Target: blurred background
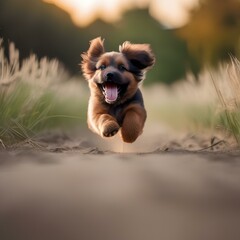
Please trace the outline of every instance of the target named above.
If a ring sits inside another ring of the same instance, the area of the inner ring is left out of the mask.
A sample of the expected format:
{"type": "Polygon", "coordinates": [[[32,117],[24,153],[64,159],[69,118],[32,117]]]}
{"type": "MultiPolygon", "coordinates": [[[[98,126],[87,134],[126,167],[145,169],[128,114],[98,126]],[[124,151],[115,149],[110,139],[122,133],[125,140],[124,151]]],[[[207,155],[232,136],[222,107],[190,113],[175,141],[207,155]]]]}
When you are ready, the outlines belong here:
{"type": "Polygon", "coordinates": [[[185,77],[187,72],[191,72],[197,77],[202,68],[207,64],[215,66],[220,62],[230,60],[229,55],[240,56],[240,0],[234,0],[107,0],[0,0],[0,37],[4,39],[5,46],[12,40],[20,51],[20,59],[26,58],[30,53],[34,53],[40,58],[44,56],[57,59],[62,62],[70,74],[80,74],[80,69],[78,65],[81,61],[80,54],[88,49],[89,41],[94,38],[100,36],[105,39],[106,50],[118,50],[118,46],[126,40],[136,43],[150,43],[157,58],[157,65],[149,74],[145,85],[156,82],[172,83],[185,77]]]}
{"type": "Polygon", "coordinates": [[[67,126],[83,126],[86,130],[86,119],[87,103],[89,94],[86,82],[82,77],[80,67],[81,53],[87,51],[91,39],[100,36],[105,39],[105,46],[107,51],[118,51],[118,46],[127,40],[133,43],[150,43],[156,56],[156,64],[148,73],[143,88],[145,103],[148,110],[148,120],[145,132],[156,134],[156,129],[167,129],[166,126],[186,132],[192,132],[204,129],[208,132],[225,129],[231,129],[231,134],[236,133],[235,139],[240,143],[240,111],[239,104],[240,80],[240,65],[238,59],[240,55],[240,0],[89,0],[0,0],[0,92],[0,139],[6,144],[29,139],[39,131],[48,128],[58,128],[62,129],[67,126]],[[228,62],[233,67],[232,71],[228,72],[228,62]],[[229,111],[226,116],[226,106],[229,111]],[[230,81],[231,86],[225,84],[230,81]],[[219,112],[218,105],[222,107],[219,112]]]}
{"type": "Polygon", "coordinates": [[[0,0],[0,240],[77,239],[131,240],[184,239],[238,240],[240,235],[240,190],[239,157],[240,135],[240,29],[240,0],[0,0]],[[141,87],[148,116],[143,133],[133,144],[122,143],[118,135],[106,140],[88,130],[86,118],[89,89],[80,71],[81,53],[87,51],[90,40],[99,36],[104,38],[107,51],[118,50],[118,46],[127,40],[133,43],[150,43],[156,56],[156,64],[147,74],[146,79],[141,87]],[[111,151],[119,153],[133,152],[138,154],[111,154],[111,151]],[[237,151],[230,152],[237,145],[237,151]]]}

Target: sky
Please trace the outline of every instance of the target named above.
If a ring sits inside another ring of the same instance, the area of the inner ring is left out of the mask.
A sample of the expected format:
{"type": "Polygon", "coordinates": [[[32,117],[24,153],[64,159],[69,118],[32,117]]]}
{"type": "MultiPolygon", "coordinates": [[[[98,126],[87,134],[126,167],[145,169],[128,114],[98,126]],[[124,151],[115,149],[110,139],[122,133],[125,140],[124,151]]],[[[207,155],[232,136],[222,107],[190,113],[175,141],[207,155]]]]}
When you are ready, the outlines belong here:
{"type": "Polygon", "coordinates": [[[142,8],[149,6],[149,10],[151,15],[158,20],[167,27],[170,28],[180,27],[187,23],[189,16],[189,10],[197,6],[199,1],[200,0],[42,0],[45,2],[52,3],[63,9],[69,13],[74,23],[79,26],[86,26],[92,22],[97,18],[100,18],[108,22],[116,21],[120,19],[124,11],[137,7],[142,8]]]}

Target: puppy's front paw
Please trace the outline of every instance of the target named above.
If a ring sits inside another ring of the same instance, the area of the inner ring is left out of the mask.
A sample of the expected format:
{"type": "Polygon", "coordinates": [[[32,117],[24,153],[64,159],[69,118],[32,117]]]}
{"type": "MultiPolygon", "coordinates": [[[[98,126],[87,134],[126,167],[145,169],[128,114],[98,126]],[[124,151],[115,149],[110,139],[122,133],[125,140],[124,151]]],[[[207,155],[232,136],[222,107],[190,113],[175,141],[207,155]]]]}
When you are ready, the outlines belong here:
{"type": "Polygon", "coordinates": [[[121,126],[117,125],[119,124],[113,121],[111,121],[109,122],[104,125],[103,126],[102,131],[102,135],[105,137],[111,137],[115,135],[118,131],[120,127],[121,126]]]}

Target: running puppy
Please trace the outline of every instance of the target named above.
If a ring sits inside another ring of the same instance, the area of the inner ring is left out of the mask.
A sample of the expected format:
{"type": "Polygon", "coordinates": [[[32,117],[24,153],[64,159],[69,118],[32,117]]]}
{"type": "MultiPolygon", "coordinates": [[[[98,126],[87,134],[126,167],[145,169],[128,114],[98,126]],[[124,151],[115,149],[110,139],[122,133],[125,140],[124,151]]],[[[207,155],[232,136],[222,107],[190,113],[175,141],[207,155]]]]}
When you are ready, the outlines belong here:
{"type": "Polygon", "coordinates": [[[119,48],[119,52],[105,52],[103,41],[100,37],[90,41],[90,46],[87,52],[81,55],[82,59],[81,67],[84,76],[88,81],[91,95],[89,100],[88,111],[88,125],[91,130],[103,137],[109,137],[114,136],[119,130],[122,139],[124,142],[131,143],[135,141],[142,132],[146,118],[146,109],[145,111],[142,95],[138,87],[140,82],[144,80],[146,71],[155,64],[155,58],[149,45],[147,44],[132,44],[129,42],[124,42],[119,48]]]}

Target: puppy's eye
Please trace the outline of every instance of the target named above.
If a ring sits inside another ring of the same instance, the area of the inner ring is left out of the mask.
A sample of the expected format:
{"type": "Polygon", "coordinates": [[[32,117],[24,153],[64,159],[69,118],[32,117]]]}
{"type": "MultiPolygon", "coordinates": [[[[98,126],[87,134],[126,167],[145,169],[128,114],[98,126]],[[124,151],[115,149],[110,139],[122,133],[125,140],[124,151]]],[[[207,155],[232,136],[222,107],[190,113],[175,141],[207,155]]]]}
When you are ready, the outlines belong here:
{"type": "Polygon", "coordinates": [[[122,64],[121,63],[118,67],[120,71],[124,71],[127,70],[125,66],[122,64]]]}
{"type": "Polygon", "coordinates": [[[106,69],[106,65],[102,64],[99,68],[101,70],[102,70],[106,69]]]}

